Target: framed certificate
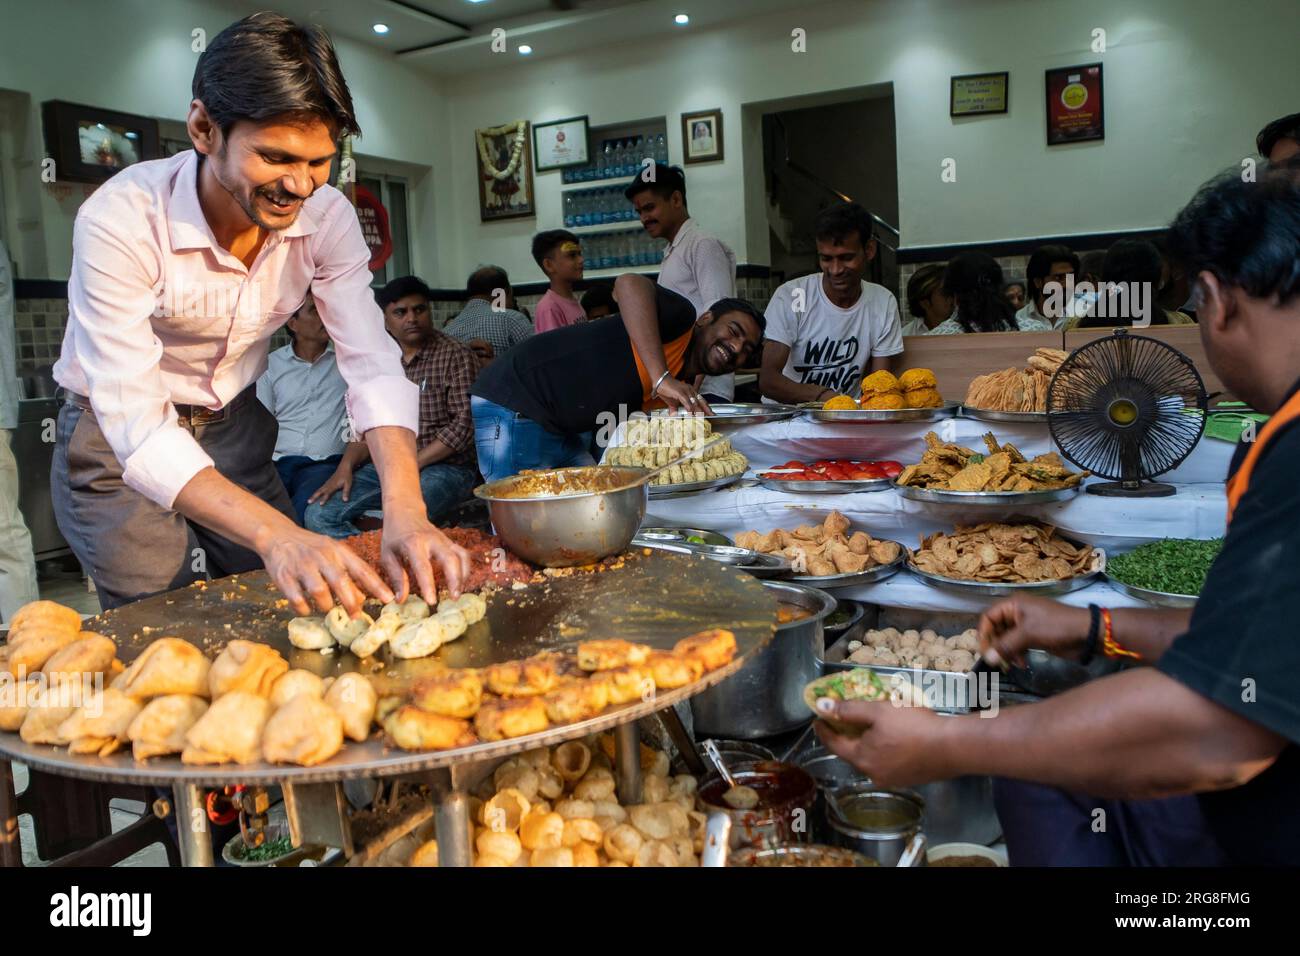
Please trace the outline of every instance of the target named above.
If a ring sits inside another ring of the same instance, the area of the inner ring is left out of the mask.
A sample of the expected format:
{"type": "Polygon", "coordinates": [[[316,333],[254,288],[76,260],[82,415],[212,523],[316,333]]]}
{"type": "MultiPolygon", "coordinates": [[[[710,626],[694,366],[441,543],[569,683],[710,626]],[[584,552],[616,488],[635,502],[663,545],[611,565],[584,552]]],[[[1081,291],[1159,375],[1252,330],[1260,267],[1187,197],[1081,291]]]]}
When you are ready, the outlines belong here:
{"type": "Polygon", "coordinates": [[[533,126],[534,141],[535,167],[538,172],[572,166],[586,165],[589,161],[589,136],[587,116],[579,116],[533,126]]]}
{"type": "Polygon", "coordinates": [[[1069,143],[1104,139],[1104,107],[1101,63],[1090,64],[1047,70],[1045,75],[1046,99],[1047,146],[1069,143]]]}
{"type": "Polygon", "coordinates": [[[1008,112],[1008,71],[954,76],[950,78],[950,117],[988,114],[1000,114],[1008,112]]]}

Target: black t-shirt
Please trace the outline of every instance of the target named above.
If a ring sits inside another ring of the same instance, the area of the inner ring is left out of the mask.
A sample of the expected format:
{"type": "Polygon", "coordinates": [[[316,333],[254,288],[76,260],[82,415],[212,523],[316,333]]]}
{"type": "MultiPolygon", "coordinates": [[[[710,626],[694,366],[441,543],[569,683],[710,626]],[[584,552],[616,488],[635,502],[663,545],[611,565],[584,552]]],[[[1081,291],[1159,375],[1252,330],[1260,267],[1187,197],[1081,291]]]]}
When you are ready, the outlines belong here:
{"type": "MultiPolygon", "coordinates": [[[[642,410],[643,388],[631,342],[621,316],[617,314],[535,335],[512,348],[481,372],[470,393],[519,413],[557,434],[577,434],[595,430],[602,412],[619,414],[621,405],[629,412],[642,410]]],[[[690,332],[697,317],[688,299],[656,285],[656,305],[661,341],[666,344],[690,332]]]]}
{"type": "MultiPolygon", "coordinates": [[[[1242,787],[1200,795],[1205,815],[1223,849],[1235,862],[1294,865],[1300,862],[1300,673],[1300,499],[1293,480],[1300,466],[1300,422],[1284,426],[1266,447],[1256,465],[1248,491],[1239,502],[1221,552],[1212,567],[1186,633],[1178,637],[1158,662],[1157,668],[1193,690],[1290,741],[1272,767],[1242,787]]],[[[1236,470],[1249,447],[1243,444],[1234,458],[1232,472],[1236,470]]]]}

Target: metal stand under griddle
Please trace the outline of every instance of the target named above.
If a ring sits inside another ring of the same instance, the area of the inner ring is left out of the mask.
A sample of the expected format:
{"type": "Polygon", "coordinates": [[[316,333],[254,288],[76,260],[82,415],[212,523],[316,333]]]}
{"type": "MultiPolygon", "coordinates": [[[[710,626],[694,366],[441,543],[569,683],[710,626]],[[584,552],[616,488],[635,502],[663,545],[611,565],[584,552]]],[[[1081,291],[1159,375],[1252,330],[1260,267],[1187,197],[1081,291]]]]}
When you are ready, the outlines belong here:
{"type": "MultiPolygon", "coordinates": [[[[521,738],[476,744],[448,751],[410,752],[388,749],[377,734],[362,743],[349,742],[335,758],[311,768],[263,763],[222,766],[186,766],[175,755],[136,764],[128,750],[108,757],[70,755],[65,748],[26,744],[16,734],[0,733],[0,865],[18,864],[17,830],[9,776],[11,759],[62,777],[171,786],[183,865],[212,866],[213,852],[203,791],[236,783],[282,786],[294,846],[311,843],[340,847],[349,857],[354,852],[342,780],[387,777],[426,783],[432,792],[441,866],[469,866],[472,859],[469,795],[507,756],[609,730],[615,731],[617,791],[624,803],[640,801],[641,775],[637,721],[684,701],[736,672],[773,637],[776,597],[753,577],[706,559],[655,552],[624,555],[622,567],[557,577],[521,590],[497,591],[489,597],[487,616],[435,658],[452,667],[473,667],[522,658],[546,650],[572,649],[579,641],[617,637],[668,650],[680,638],[713,626],[733,630],[739,650],[734,660],[690,685],[611,709],[597,717],[521,738]]],[[[346,653],[325,654],[293,648],[288,642],[285,624],[292,616],[261,571],[168,592],[107,612],[83,626],[116,639],[122,661],[129,664],[156,636],[184,637],[214,658],[234,636],[275,646],[291,665],[328,677],[354,670],[366,673],[382,693],[398,693],[430,668],[431,660],[362,662],[346,653]]]]}

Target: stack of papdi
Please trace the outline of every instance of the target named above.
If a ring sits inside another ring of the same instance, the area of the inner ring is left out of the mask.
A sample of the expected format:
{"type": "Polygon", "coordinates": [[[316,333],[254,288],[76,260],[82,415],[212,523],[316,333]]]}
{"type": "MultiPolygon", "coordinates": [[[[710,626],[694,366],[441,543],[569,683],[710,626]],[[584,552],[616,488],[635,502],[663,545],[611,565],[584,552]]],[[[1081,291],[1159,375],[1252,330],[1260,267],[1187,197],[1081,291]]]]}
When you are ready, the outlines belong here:
{"type": "Polygon", "coordinates": [[[1091,473],[1070,471],[1055,452],[1044,453],[1028,461],[1019,450],[1009,443],[999,446],[992,432],[984,434],[987,455],[950,442],[942,442],[933,431],[926,434],[927,449],[920,462],[902,470],[895,484],[936,490],[966,492],[1031,492],[1075,487],[1091,473]]]}
{"type": "Polygon", "coordinates": [[[1037,522],[1027,522],[1022,524],[985,523],[972,527],[957,527],[953,534],[938,533],[921,539],[921,548],[912,555],[913,564],[922,571],[959,580],[990,582],[1025,583],[1065,579],[1093,572],[1095,559],[1093,549],[1085,545],[1076,545],[1057,536],[1055,527],[1037,522]]]}

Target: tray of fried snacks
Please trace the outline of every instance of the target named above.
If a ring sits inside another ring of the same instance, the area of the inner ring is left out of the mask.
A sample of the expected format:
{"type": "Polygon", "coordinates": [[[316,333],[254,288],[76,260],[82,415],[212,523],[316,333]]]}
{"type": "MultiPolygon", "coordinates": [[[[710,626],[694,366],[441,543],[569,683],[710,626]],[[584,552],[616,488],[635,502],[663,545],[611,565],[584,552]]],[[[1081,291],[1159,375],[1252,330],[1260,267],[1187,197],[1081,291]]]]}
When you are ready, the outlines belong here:
{"type": "Polygon", "coordinates": [[[937,503],[1007,505],[1038,504],[1066,500],[1079,492],[1082,480],[1091,473],[1070,471],[1054,451],[1028,459],[1011,443],[999,444],[991,432],[984,434],[986,450],[982,452],[941,440],[933,431],[925,436],[927,449],[919,463],[905,467],[894,481],[899,494],[910,499],[937,503]]]}
{"type": "Polygon", "coordinates": [[[651,468],[663,466],[697,449],[701,449],[696,456],[666,470],[651,480],[649,492],[651,498],[668,498],[724,487],[739,480],[749,466],[746,458],[734,450],[729,439],[723,438],[704,449],[715,437],[710,421],[701,417],[666,415],[635,415],[618,427],[602,459],[602,464],[651,468]]]}
{"type": "MultiPolygon", "coordinates": [[[[622,803],[616,789],[613,736],[606,733],[526,751],[503,761],[471,796],[472,846],[475,867],[697,867],[704,847],[706,815],[696,806],[697,779],[689,774],[671,775],[668,754],[640,743],[642,791],[638,804],[622,803]]],[[[378,865],[439,866],[435,827],[431,821],[386,850],[378,865]]]]}
{"type": "Polygon", "coordinates": [[[931,629],[901,629],[891,627],[880,629],[868,629],[857,639],[842,638],[826,649],[822,671],[829,673],[868,667],[887,681],[895,679],[906,680],[923,691],[928,706],[944,712],[968,713],[979,703],[973,670],[978,654],[978,631],[974,628],[946,637],[931,629]]]}
{"type": "Polygon", "coordinates": [[[736,546],[767,554],[777,554],[790,559],[794,573],[790,580],[824,588],[852,586],[881,580],[898,572],[902,566],[904,548],[897,542],[874,538],[863,531],[851,531],[848,519],[839,511],[832,511],[820,525],[803,525],[793,530],[777,529],[764,533],[745,531],[736,535],[736,546]]]}
{"type": "Polygon", "coordinates": [[[955,416],[959,403],[945,401],[939,391],[934,373],[927,368],[908,369],[897,377],[887,370],[879,370],[868,375],[861,381],[861,396],[858,400],[848,395],[837,395],[825,402],[802,405],[807,416],[816,421],[850,423],[880,423],[926,421],[955,416]]]}
{"type": "Polygon", "coordinates": [[[1038,348],[1028,359],[1025,367],[1007,369],[977,377],[972,381],[962,406],[963,417],[996,422],[1045,422],[1047,417],[1047,395],[1052,377],[1069,354],[1064,350],[1049,348],[1038,348]]]}
{"type": "Polygon", "coordinates": [[[1023,593],[1058,595],[1089,586],[1105,568],[1105,551],[1060,536],[1054,527],[1037,521],[1024,520],[1017,523],[985,523],[973,526],[958,526],[953,533],[940,533],[922,537],[920,549],[909,553],[907,564],[911,572],[939,587],[988,596],[1007,596],[1023,593]]]}

